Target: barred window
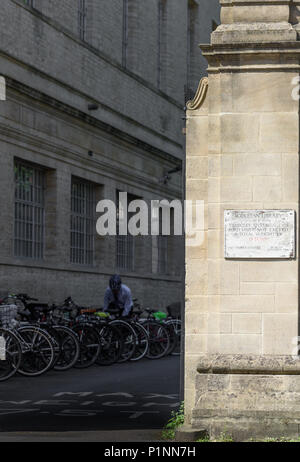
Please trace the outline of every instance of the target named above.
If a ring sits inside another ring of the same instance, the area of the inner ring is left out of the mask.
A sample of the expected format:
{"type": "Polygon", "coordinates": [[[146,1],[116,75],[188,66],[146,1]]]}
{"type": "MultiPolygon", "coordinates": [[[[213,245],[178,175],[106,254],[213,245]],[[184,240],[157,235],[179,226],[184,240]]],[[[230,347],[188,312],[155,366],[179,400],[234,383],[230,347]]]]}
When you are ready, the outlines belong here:
{"type": "MultiPolygon", "coordinates": [[[[169,238],[170,236],[166,234],[163,225],[163,208],[161,207],[158,209],[153,208],[152,213],[152,219],[154,223],[156,222],[158,226],[157,231],[158,234],[152,236],[152,272],[158,274],[168,274],[168,258],[169,238]]],[[[173,218],[173,211],[171,208],[170,213],[170,220],[172,224],[173,218]]],[[[170,228],[171,234],[173,232],[170,228]]]]}
{"type": "MultiPolygon", "coordinates": [[[[119,222],[123,217],[122,215],[124,211],[119,201],[117,209],[117,225],[116,248],[116,263],[117,269],[121,270],[134,271],[135,267],[135,245],[134,236],[129,234],[125,235],[119,235],[119,222]]],[[[127,199],[129,204],[132,201],[137,199],[137,197],[132,195],[128,194],[127,199]]],[[[130,214],[128,214],[127,219],[127,224],[130,218],[130,214]]]]}
{"type": "Polygon", "coordinates": [[[15,161],[15,208],[14,231],[14,252],[15,256],[20,257],[36,259],[43,259],[44,253],[44,232],[45,210],[44,206],[45,196],[45,171],[41,168],[24,163],[20,161],[15,161]]]}
{"type": "Polygon", "coordinates": [[[71,206],[71,263],[83,265],[92,265],[94,262],[94,251],[95,229],[95,186],[91,183],[78,179],[72,177],[71,206]]]}
{"type": "Polygon", "coordinates": [[[161,236],[157,236],[158,242],[157,241],[158,251],[158,273],[161,274],[165,274],[167,273],[168,255],[168,236],[167,236],[159,235],[161,236]]]}
{"type": "Polygon", "coordinates": [[[87,11],[86,4],[86,0],[78,0],[78,32],[80,39],[84,41],[86,38],[86,19],[87,11]]]}
{"type": "Polygon", "coordinates": [[[168,271],[168,236],[159,235],[157,236],[152,236],[152,272],[156,274],[160,274],[165,275],[168,271]]]}
{"type": "Polygon", "coordinates": [[[117,268],[120,270],[134,271],[134,237],[130,235],[125,236],[117,235],[117,268]]]}

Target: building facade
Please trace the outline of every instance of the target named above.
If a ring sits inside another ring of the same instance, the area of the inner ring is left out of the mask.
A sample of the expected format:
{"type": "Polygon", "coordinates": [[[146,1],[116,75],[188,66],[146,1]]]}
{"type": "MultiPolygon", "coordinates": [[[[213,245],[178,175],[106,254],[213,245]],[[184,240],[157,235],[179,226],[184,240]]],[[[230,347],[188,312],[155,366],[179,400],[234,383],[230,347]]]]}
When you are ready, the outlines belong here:
{"type": "Polygon", "coordinates": [[[184,267],[182,238],[158,236],[98,236],[96,232],[96,203],[103,198],[117,202],[119,192],[127,192],[129,199],[141,198],[149,203],[155,199],[182,199],[182,173],[184,169],[184,138],[182,133],[185,102],[195,90],[205,67],[197,47],[198,42],[206,42],[218,19],[219,7],[217,0],[188,1],[177,0],[3,0],[1,9],[0,48],[1,74],[6,80],[6,101],[0,101],[0,186],[1,190],[0,255],[1,291],[24,292],[43,300],[60,302],[70,294],[78,303],[101,304],[109,276],[118,271],[143,305],[160,309],[180,299],[182,290],[182,274],[184,267]],[[174,169],[177,173],[168,175],[174,169]]]}

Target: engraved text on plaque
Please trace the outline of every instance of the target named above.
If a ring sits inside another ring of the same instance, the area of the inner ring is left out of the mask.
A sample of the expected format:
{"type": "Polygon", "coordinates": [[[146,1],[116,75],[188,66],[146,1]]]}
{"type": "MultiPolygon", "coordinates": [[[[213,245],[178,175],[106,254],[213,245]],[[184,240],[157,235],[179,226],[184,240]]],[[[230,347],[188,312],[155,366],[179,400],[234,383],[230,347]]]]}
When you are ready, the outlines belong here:
{"type": "Polygon", "coordinates": [[[224,215],[225,241],[225,258],[285,258],[287,259],[295,257],[295,212],[292,210],[225,210],[224,215]]]}

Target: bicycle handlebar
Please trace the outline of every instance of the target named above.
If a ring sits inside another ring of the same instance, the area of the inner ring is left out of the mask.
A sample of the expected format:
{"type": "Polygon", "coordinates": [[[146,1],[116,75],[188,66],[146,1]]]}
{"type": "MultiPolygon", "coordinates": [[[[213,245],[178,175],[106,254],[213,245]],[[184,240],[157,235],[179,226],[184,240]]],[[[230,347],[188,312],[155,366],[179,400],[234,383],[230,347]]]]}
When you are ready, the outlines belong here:
{"type": "Polygon", "coordinates": [[[30,297],[26,294],[20,293],[21,294],[14,295],[14,297],[20,299],[22,301],[39,301],[37,300],[39,299],[30,297]]]}

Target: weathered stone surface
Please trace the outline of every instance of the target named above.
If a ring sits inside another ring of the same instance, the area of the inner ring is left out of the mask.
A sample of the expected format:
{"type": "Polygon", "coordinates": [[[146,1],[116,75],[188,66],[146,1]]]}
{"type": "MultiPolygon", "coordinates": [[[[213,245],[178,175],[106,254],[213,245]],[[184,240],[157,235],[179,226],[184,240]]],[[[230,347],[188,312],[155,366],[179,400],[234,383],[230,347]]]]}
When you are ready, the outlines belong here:
{"type": "Polygon", "coordinates": [[[232,332],[235,334],[261,334],[262,328],[262,319],[261,321],[262,316],[260,313],[252,314],[244,313],[246,314],[236,313],[232,315],[232,332]]]}
{"type": "Polygon", "coordinates": [[[175,432],[175,441],[178,442],[195,442],[200,439],[205,439],[209,437],[207,430],[203,429],[194,429],[190,426],[185,425],[181,427],[175,432]]]}
{"type": "Polygon", "coordinates": [[[196,378],[196,405],[192,414],[192,427],[197,428],[206,428],[211,437],[216,437],[225,432],[238,441],[253,438],[282,437],[299,437],[299,431],[297,426],[300,422],[300,358],[294,358],[290,356],[213,355],[201,357],[196,378]]]}
{"type": "Polygon", "coordinates": [[[221,0],[222,9],[221,14],[222,23],[212,35],[212,43],[247,43],[252,42],[291,41],[296,39],[296,32],[289,23],[290,7],[290,2],[287,0],[272,3],[267,0],[260,0],[256,1],[252,0],[221,0]]]}
{"type": "MultiPolygon", "coordinates": [[[[202,53],[208,61],[208,89],[205,108],[200,115],[189,110],[186,117],[193,120],[193,129],[186,132],[190,156],[197,156],[200,133],[206,136],[204,153],[207,158],[207,196],[204,207],[208,210],[206,249],[207,274],[204,288],[201,270],[194,281],[191,293],[187,284],[187,298],[205,299],[197,312],[197,304],[192,302],[193,312],[187,316],[194,333],[187,341],[188,355],[199,358],[196,376],[187,382],[190,398],[187,402],[186,413],[194,428],[206,428],[213,437],[223,432],[230,433],[237,439],[273,436],[298,436],[300,420],[300,359],[291,357],[297,349],[299,307],[298,294],[299,264],[296,253],[288,260],[277,258],[248,259],[247,254],[236,260],[224,261],[224,210],[261,210],[266,209],[299,211],[299,100],[292,97],[298,90],[300,43],[297,39],[300,15],[300,1],[276,0],[222,0],[222,23],[213,34],[210,45],[201,45],[202,53]]],[[[187,252],[187,272],[192,272],[195,267],[187,252]]],[[[189,179],[193,178],[192,168],[189,168],[189,179]]]]}
{"type": "MultiPolygon", "coordinates": [[[[300,375],[300,357],[294,357],[286,355],[227,355],[218,354],[214,355],[204,355],[199,358],[197,369],[198,373],[205,374],[231,374],[248,374],[255,375],[259,374],[268,375],[300,375]]],[[[299,380],[299,388],[300,386],[300,378],[299,380]]]]}
{"type": "Polygon", "coordinates": [[[275,289],[275,312],[286,313],[293,312],[294,308],[298,301],[298,285],[294,283],[295,284],[283,283],[277,283],[275,289]]]}
{"type": "MultiPolygon", "coordinates": [[[[289,313],[277,313],[269,314],[267,313],[263,314],[263,327],[264,331],[263,346],[263,351],[266,355],[291,354],[295,354],[295,342],[297,345],[298,329],[298,314],[293,312],[289,313]]],[[[297,355],[297,348],[296,353],[297,355]]]]}
{"type": "Polygon", "coordinates": [[[300,421],[299,414],[293,415],[279,412],[269,413],[265,411],[245,412],[236,411],[228,415],[228,412],[221,409],[217,409],[209,411],[195,410],[192,416],[192,426],[196,428],[206,428],[212,439],[218,438],[224,434],[229,437],[234,441],[245,441],[260,440],[264,441],[268,438],[278,438],[299,439],[299,425],[300,421]]]}

